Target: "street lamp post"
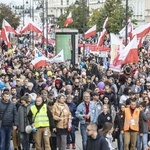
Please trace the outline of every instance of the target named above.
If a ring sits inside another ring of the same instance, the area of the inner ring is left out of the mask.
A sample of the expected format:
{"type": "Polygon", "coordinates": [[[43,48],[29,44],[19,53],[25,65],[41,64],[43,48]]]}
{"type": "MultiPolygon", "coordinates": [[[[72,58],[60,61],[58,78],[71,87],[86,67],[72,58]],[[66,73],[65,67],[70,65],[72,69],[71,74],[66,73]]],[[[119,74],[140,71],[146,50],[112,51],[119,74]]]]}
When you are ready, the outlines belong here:
{"type": "Polygon", "coordinates": [[[48,45],[48,0],[46,0],[46,49],[48,45]]]}
{"type": "Polygon", "coordinates": [[[25,17],[25,5],[24,7],[25,3],[24,5],[24,0],[23,1],[23,27],[25,24],[25,19],[24,21],[25,17]]]}
{"type": "Polygon", "coordinates": [[[128,41],[128,0],[126,0],[126,24],[125,37],[125,45],[127,45],[128,41]]]}
{"type": "MultiPolygon", "coordinates": [[[[83,21],[83,53],[85,50],[85,28],[86,18],[85,5],[85,0],[82,0],[82,5],[83,9],[81,10],[83,10],[82,14],[83,16],[82,15],[83,21]]],[[[75,5],[79,5],[79,1],[77,0],[76,0],[75,5]]]]}
{"type": "Polygon", "coordinates": [[[82,0],[83,12],[83,52],[85,52],[85,22],[86,18],[85,9],[85,0],[82,0]]]}

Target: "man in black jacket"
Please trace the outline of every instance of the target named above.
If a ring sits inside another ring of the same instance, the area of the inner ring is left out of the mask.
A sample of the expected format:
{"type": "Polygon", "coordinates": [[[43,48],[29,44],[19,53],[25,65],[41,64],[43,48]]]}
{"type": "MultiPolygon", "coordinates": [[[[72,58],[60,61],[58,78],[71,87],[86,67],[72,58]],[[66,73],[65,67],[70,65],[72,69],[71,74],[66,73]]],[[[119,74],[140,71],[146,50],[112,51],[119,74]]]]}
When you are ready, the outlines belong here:
{"type": "Polygon", "coordinates": [[[98,131],[98,128],[96,124],[94,123],[90,123],[87,127],[87,133],[88,137],[87,144],[87,150],[110,150],[109,145],[108,147],[108,143],[101,133],[98,131]]]}
{"type": "Polygon", "coordinates": [[[9,150],[11,137],[12,129],[15,130],[17,129],[18,123],[18,117],[16,107],[10,100],[10,97],[9,92],[5,91],[2,95],[2,100],[0,102],[0,150],[9,150]]]}

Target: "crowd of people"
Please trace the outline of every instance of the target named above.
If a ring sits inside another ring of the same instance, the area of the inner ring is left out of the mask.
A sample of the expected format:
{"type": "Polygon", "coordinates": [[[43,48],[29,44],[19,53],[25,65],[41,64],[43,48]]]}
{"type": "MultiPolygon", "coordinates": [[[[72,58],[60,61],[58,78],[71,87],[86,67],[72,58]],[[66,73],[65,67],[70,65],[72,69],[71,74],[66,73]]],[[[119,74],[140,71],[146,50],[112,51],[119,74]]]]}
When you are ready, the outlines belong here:
{"type": "Polygon", "coordinates": [[[147,48],[143,48],[139,49],[139,63],[125,64],[119,74],[109,68],[109,54],[107,59],[108,63],[107,70],[103,65],[103,59],[91,53],[87,53],[84,57],[80,57],[78,64],[73,65],[65,62],[59,63],[47,63],[47,66],[35,69],[31,62],[32,58],[34,58],[34,54],[32,52],[30,57],[26,57],[27,50],[33,51],[28,47],[20,49],[17,46],[12,53],[8,53],[5,49],[1,48],[0,75],[0,93],[1,97],[0,102],[0,150],[10,150],[10,142],[12,137],[14,150],[30,150],[32,145],[37,150],[42,150],[43,147],[46,150],[56,150],[57,148],[60,150],[71,149],[76,149],[76,132],[81,132],[83,150],[111,150],[116,149],[112,146],[113,141],[117,141],[117,148],[120,150],[146,150],[150,149],[148,142],[150,139],[149,135],[150,125],[150,61],[147,48]]]}

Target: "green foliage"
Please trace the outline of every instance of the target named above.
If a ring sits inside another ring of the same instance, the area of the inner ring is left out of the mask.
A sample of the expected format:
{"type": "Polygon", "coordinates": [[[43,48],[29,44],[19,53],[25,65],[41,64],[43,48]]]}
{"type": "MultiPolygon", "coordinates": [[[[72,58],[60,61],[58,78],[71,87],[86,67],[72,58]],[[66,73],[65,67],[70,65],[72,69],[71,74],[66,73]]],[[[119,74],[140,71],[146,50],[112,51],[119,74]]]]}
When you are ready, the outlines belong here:
{"type": "MultiPolygon", "coordinates": [[[[123,7],[122,0],[106,0],[106,3],[105,1],[104,6],[97,9],[93,9],[90,13],[92,15],[89,15],[89,9],[86,5],[86,0],[83,0],[83,1],[79,1],[79,6],[77,7],[74,6],[76,5],[72,5],[67,8],[66,9],[65,14],[61,15],[57,23],[60,27],[64,27],[64,23],[70,11],[71,12],[72,12],[73,23],[68,26],[70,28],[75,28],[79,30],[79,33],[83,33],[83,23],[85,20],[85,31],[86,31],[91,27],[96,24],[97,26],[97,31],[102,31],[103,24],[106,18],[108,17],[109,19],[109,23],[106,28],[109,34],[111,32],[117,34],[118,34],[121,29],[125,26],[126,20],[126,9],[124,5],[123,7]],[[85,11],[84,13],[84,9],[85,7],[85,11]],[[84,1],[84,3],[82,2],[84,1]]],[[[133,12],[132,12],[129,7],[128,11],[128,15],[129,19],[131,17],[133,12]]],[[[137,21],[136,20],[132,20],[132,23],[136,24],[137,21]]]]}
{"type": "MultiPolygon", "coordinates": [[[[106,28],[109,34],[111,32],[116,34],[125,26],[126,18],[126,10],[121,1],[122,0],[107,0],[104,5],[104,6],[95,10],[94,10],[91,12],[92,14],[88,22],[88,25],[91,26],[95,24],[97,24],[97,31],[102,31],[103,24],[105,20],[108,16],[109,20],[109,22],[106,28]]],[[[130,18],[132,15],[132,10],[128,10],[128,17],[130,18]]],[[[136,20],[134,20],[134,25],[136,22],[136,20]]]]}
{"type": "Polygon", "coordinates": [[[89,17],[89,9],[86,5],[84,9],[82,4],[78,4],[80,5],[77,7],[74,6],[76,5],[70,5],[67,9],[66,7],[65,14],[62,14],[59,18],[57,23],[60,27],[64,27],[64,24],[67,17],[70,12],[72,12],[73,23],[67,26],[70,28],[75,28],[79,30],[79,33],[83,33],[83,21],[85,21],[85,32],[87,27],[88,29],[87,25],[87,21],[89,17]],[[84,11],[85,8],[85,13],[84,11]],[[82,14],[84,13],[85,15],[82,14]]]}
{"type": "Polygon", "coordinates": [[[0,3],[0,27],[1,25],[0,29],[2,26],[2,22],[4,18],[14,29],[18,28],[16,27],[19,26],[20,17],[17,16],[16,13],[13,12],[10,8],[10,7],[2,3],[0,3]]]}

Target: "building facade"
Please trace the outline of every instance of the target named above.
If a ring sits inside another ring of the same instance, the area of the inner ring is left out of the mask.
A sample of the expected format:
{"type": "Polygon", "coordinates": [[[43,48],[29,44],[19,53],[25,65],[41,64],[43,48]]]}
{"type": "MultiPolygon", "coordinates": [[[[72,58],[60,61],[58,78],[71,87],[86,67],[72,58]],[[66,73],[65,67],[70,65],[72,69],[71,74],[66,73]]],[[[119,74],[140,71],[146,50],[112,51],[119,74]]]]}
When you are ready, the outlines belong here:
{"type": "MultiPolygon", "coordinates": [[[[137,19],[138,23],[138,25],[144,24],[150,22],[150,0],[128,0],[128,5],[133,11],[133,15],[132,19],[137,19]]],[[[61,14],[65,13],[65,8],[72,4],[73,4],[77,1],[76,0],[48,0],[49,16],[52,18],[50,19],[55,21],[53,22],[56,22],[58,18],[61,14]]],[[[86,2],[89,7],[89,10],[96,9],[103,6],[106,0],[78,0],[78,1],[82,1],[86,2]]],[[[126,0],[122,0],[123,4],[126,5],[126,0]]]]}

